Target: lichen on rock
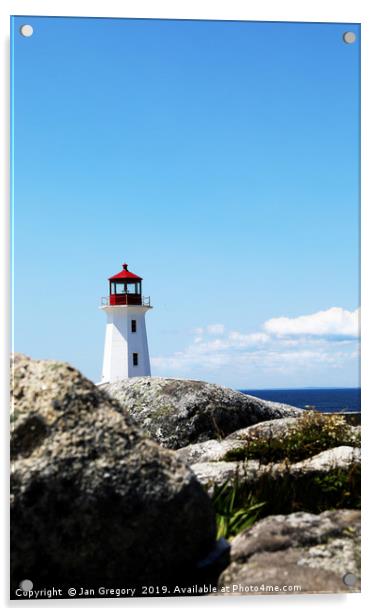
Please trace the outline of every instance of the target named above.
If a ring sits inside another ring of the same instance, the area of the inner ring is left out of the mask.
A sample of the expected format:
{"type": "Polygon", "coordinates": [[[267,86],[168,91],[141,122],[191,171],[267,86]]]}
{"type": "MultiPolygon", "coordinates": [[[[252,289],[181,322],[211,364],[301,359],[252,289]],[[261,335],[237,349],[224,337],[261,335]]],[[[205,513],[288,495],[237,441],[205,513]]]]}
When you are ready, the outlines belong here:
{"type": "Polygon", "coordinates": [[[193,443],[198,443],[211,439],[222,439],[234,431],[264,421],[287,417],[298,417],[303,411],[289,405],[266,401],[246,395],[228,388],[202,381],[154,377],[139,377],[105,384],[100,387],[120,402],[125,411],[129,413],[143,430],[152,438],[164,446],[173,449],[181,448],[193,443]]]}
{"type": "Polygon", "coordinates": [[[356,592],[360,590],[360,511],[343,509],[336,511],[325,511],[317,515],[306,512],[299,512],[286,515],[278,515],[266,517],[236,537],[231,544],[231,563],[220,575],[218,585],[261,586],[260,593],[269,592],[266,587],[278,588],[283,593],[283,586],[297,587],[290,592],[307,593],[356,592]],[[355,577],[355,584],[350,588],[344,581],[344,576],[349,572],[355,577]]]}

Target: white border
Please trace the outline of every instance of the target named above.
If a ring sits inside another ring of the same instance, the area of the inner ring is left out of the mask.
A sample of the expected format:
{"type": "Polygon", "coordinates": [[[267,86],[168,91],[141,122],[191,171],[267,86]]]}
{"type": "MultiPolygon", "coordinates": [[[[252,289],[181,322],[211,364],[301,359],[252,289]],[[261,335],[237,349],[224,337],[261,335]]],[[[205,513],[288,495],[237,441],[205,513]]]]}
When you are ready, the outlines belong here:
{"type": "MultiPolygon", "coordinates": [[[[27,15],[169,18],[186,19],[230,19],[272,21],[352,22],[362,24],[362,251],[362,372],[363,438],[363,589],[361,595],[333,596],[328,595],[252,597],[199,599],[136,600],[116,601],[107,600],[59,601],[49,601],[21,603],[7,601],[8,589],[5,581],[2,602],[10,609],[60,608],[74,610],[115,607],[138,612],[152,609],[158,611],[203,609],[223,612],[235,609],[242,614],[257,610],[266,613],[292,614],[301,613],[329,613],[337,609],[342,615],[355,614],[355,609],[365,608],[368,600],[373,601],[374,571],[375,509],[371,501],[376,480],[372,455],[375,448],[377,411],[375,397],[377,336],[375,324],[377,312],[376,269],[377,258],[376,249],[377,220],[376,209],[376,151],[377,135],[375,118],[377,106],[375,67],[377,55],[377,22],[374,2],[365,0],[261,0],[257,3],[252,0],[181,0],[177,2],[170,0],[107,1],[61,0],[52,1],[24,0],[3,0],[0,6],[0,20],[2,48],[1,107],[1,132],[3,143],[0,151],[2,180],[2,200],[0,230],[1,261],[0,268],[1,298],[9,297],[9,137],[9,18],[10,14],[27,15]]],[[[8,340],[8,345],[2,344],[0,360],[1,408],[7,410],[8,402],[7,395],[9,344],[9,311],[2,299],[0,341],[8,340]]],[[[3,583],[8,577],[8,554],[2,550],[0,578],[3,583]]],[[[4,503],[8,498],[7,456],[6,452],[1,477],[4,487],[4,503]]],[[[3,421],[3,435],[7,443],[8,426],[6,412],[3,421]]],[[[7,543],[7,529],[3,529],[7,543]]],[[[7,524],[7,514],[3,518],[7,524]]]]}

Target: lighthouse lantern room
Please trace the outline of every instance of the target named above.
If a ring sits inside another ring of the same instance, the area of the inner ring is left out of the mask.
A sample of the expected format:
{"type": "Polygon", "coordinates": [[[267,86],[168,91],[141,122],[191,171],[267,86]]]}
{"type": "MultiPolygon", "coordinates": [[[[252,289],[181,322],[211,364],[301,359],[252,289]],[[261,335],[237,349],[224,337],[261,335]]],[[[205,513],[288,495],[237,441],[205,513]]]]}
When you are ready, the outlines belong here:
{"type": "Polygon", "coordinates": [[[128,270],[128,265],[124,262],[122,271],[109,278],[109,297],[103,297],[100,308],[105,312],[107,317],[102,376],[101,382],[112,382],[126,378],[140,376],[150,376],[150,364],[145,319],[146,312],[151,309],[150,298],[142,296],[142,278],[128,270]]]}
{"type": "Polygon", "coordinates": [[[128,265],[124,262],[122,271],[115,275],[109,278],[109,295],[110,305],[142,305],[142,294],[141,287],[143,279],[128,270],[128,265]]]}

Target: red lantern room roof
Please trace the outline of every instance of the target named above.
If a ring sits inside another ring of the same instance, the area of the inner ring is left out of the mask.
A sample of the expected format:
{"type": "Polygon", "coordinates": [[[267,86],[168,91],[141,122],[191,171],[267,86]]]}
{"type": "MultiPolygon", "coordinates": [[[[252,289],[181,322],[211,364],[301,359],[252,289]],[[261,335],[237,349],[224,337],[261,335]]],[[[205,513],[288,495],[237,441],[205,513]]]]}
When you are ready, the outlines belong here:
{"type": "Polygon", "coordinates": [[[123,270],[109,278],[110,281],[122,279],[120,280],[127,280],[140,281],[143,279],[142,278],[133,273],[128,270],[128,266],[125,262],[123,265],[123,270]]]}

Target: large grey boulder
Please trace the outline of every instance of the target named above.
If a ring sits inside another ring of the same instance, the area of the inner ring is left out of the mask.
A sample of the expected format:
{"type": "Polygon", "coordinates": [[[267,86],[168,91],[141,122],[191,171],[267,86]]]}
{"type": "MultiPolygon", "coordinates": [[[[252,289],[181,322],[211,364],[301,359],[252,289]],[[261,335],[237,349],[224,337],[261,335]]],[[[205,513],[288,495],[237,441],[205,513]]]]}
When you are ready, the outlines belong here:
{"type": "Polygon", "coordinates": [[[149,436],[165,447],[176,449],[211,439],[220,439],[237,430],[260,422],[278,418],[299,416],[303,411],[289,405],[266,401],[240,393],[231,389],[201,381],[153,377],[138,377],[99,386],[106,391],[122,405],[149,436]]]}
{"type": "Polygon", "coordinates": [[[235,595],[244,592],[247,587],[254,586],[250,593],[271,594],[271,591],[284,593],[284,589],[294,593],[314,593],[357,592],[360,588],[360,511],[347,510],[325,511],[317,515],[305,512],[271,516],[263,519],[236,537],[231,544],[231,563],[220,575],[218,586],[228,586],[235,595]]]}
{"type": "Polygon", "coordinates": [[[13,407],[11,441],[11,582],[14,589],[22,579],[31,579],[35,586],[67,584],[74,586],[117,584],[126,585],[165,583],[190,578],[198,562],[213,549],[215,540],[215,519],[210,499],[190,469],[178,460],[174,452],[168,451],[146,437],[117,403],[68,364],[51,361],[35,361],[18,354],[13,362],[13,407]]]}

